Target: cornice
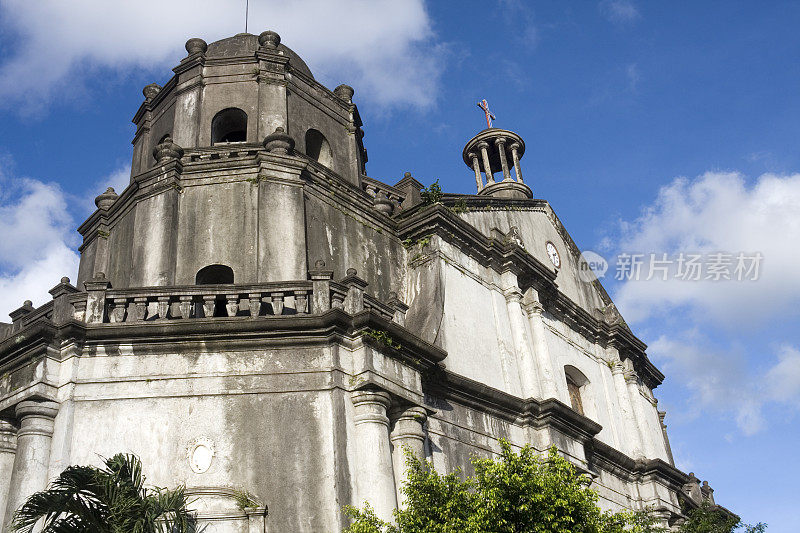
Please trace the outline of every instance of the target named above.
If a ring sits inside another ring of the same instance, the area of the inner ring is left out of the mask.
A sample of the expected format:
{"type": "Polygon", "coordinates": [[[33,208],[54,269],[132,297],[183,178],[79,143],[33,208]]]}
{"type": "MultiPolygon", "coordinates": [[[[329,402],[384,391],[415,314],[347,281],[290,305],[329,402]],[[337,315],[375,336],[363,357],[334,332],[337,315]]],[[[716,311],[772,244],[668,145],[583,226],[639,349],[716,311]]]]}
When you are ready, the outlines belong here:
{"type": "Polygon", "coordinates": [[[423,386],[426,396],[426,401],[431,402],[434,398],[451,401],[518,425],[539,428],[551,427],[585,444],[590,470],[602,469],[613,472],[630,481],[638,481],[655,478],[669,486],[672,490],[679,492],[688,479],[686,474],[661,459],[636,460],[595,437],[603,429],[601,425],[582,415],[556,399],[538,400],[533,398],[523,399],[438,367],[434,372],[427,374],[423,386]]]}
{"type": "Polygon", "coordinates": [[[472,225],[459,217],[442,204],[435,204],[431,206],[415,207],[403,212],[398,218],[398,236],[402,239],[417,239],[433,235],[440,236],[445,241],[458,247],[466,254],[472,257],[485,266],[493,268],[499,272],[511,271],[517,274],[526,274],[556,287],[556,272],[540,262],[522,248],[511,242],[503,242],[486,236],[472,225]]]}
{"type": "Polygon", "coordinates": [[[593,440],[586,453],[589,457],[590,466],[601,467],[607,470],[611,470],[624,477],[629,481],[637,481],[649,477],[655,477],[667,483],[671,489],[680,492],[684,484],[688,482],[689,476],[675,467],[660,459],[634,459],[613,447],[599,440],[593,440]]]}
{"type": "Polygon", "coordinates": [[[24,325],[22,329],[0,343],[0,365],[15,363],[26,354],[39,353],[41,347],[58,349],[63,339],[72,339],[82,346],[89,348],[107,343],[167,346],[239,346],[292,345],[314,343],[329,343],[334,339],[352,339],[363,337],[363,341],[419,370],[428,371],[440,363],[448,355],[445,351],[421,339],[405,328],[384,318],[377,311],[367,310],[351,315],[339,309],[333,309],[318,315],[293,315],[260,317],[254,320],[241,317],[224,317],[177,320],[91,324],[70,320],[57,327],[49,319],[42,317],[24,325]],[[362,334],[368,329],[385,331],[399,347],[389,348],[362,334]]]}
{"type": "Polygon", "coordinates": [[[438,368],[434,372],[427,375],[423,387],[427,392],[489,414],[516,424],[538,428],[552,426],[573,438],[583,441],[592,438],[602,430],[601,425],[578,413],[568,406],[556,399],[538,400],[534,398],[524,399],[452,372],[438,368]]]}

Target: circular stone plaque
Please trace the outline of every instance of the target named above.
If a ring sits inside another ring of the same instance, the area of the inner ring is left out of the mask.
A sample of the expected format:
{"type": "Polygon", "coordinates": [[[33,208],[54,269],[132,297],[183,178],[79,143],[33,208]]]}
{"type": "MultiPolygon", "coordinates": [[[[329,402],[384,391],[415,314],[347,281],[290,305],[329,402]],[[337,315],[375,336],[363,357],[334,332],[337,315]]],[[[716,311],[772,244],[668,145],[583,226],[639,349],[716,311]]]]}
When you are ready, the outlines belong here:
{"type": "Polygon", "coordinates": [[[198,473],[205,473],[211,466],[215,452],[213,444],[209,439],[204,438],[193,441],[190,445],[188,451],[188,457],[190,466],[193,472],[198,473]]]}

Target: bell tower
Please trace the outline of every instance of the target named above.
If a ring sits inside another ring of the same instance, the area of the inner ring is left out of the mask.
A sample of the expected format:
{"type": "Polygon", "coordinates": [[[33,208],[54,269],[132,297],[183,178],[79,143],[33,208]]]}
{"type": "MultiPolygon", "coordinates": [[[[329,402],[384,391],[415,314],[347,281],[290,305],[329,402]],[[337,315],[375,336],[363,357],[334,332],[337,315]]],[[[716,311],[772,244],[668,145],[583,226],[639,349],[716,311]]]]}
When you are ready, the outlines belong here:
{"type": "Polygon", "coordinates": [[[195,283],[201,270],[216,265],[230,269],[235,283],[253,283],[306,278],[308,269],[304,191],[310,171],[325,175],[328,183],[360,192],[366,164],[362,125],[351,87],[342,84],[331,91],[315,80],[306,63],[271,30],[257,36],[245,33],[208,44],[198,37],[186,41],[187,54],[173,70],[174,75],[164,86],[152,82],[143,89],[145,99],[133,119],[137,128],[133,141],[131,184],[119,197],[112,189],[97,198],[98,209],[79,229],[84,238],[78,283],[88,280],[101,271],[114,287],[161,286],[195,283]]]}
{"type": "Polygon", "coordinates": [[[525,151],[525,144],[521,137],[513,132],[492,127],[492,120],[496,117],[490,112],[488,104],[485,99],[477,104],[485,112],[487,128],[468,141],[462,153],[462,157],[466,165],[474,170],[478,195],[490,196],[511,199],[529,199],[533,196],[530,188],[524,184],[521,170],[520,161],[525,151]],[[493,176],[497,173],[502,173],[502,178],[497,182],[493,176]],[[513,168],[514,177],[510,174],[513,168]],[[483,177],[487,178],[485,184],[483,177]]]}

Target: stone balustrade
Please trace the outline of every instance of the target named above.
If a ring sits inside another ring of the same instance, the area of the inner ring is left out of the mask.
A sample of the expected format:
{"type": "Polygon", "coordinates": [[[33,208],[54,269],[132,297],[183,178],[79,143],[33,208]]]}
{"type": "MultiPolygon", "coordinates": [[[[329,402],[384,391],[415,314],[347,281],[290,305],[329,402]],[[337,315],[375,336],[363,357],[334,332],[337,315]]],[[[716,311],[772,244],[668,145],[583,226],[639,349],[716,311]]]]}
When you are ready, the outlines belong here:
{"type": "Polygon", "coordinates": [[[222,317],[309,314],[308,303],[313,291],[311,281],[244,285],[214,285],[155,287],[133,289],[109,290],[105,292],[105,310],[103,322],[113,323],[222,317]]]}
{"type": "Polygon", "coordinates": [[[85,284],[85,291],[79,291],[65,278],[50,292],[55,296],[53,300],[37,308],[27,301],[18,309],[11,313],[12,323],[0,330],[0,340],[42,319],[59,325],[71,319],[88,324],[120,324],[159,321],[240,317],[249,318],[290,315],[317,315],[332,309],[340,309],[350,314],[355,314],[365,310],[378,314],[381,318],[403,325],[408,307],[393,292],[386,303],[366,293],[367,283],[358,277],[354,269],[348,269],[346,277],[337,282],[332,280],[332,271],[321,270],[323,262],[321,268],[310,272],[311,280],[243,284],[168,286],[114,289],[101,272],[85,284]]]}
{"type": "Polygon", "coordinates": [[[251,157],[257,155],[259,151],[264,149],[260,146],[246,143],[226,143],[206,148],[186,149],[183,161],[197,162],[236,158],[248,156],[251,157]]]}

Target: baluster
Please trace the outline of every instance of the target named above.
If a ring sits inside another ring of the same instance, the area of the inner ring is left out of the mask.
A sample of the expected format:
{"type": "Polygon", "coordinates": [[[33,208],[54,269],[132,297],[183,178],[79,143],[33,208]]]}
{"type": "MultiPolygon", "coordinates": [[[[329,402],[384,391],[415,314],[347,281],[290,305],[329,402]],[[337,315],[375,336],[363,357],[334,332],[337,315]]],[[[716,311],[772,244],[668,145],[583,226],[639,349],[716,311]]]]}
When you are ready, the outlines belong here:
{"type": "Polygon", "coordinates": [[[203,309],[205,318],[210,318],[214,316],[215,307],[216,299],[216,295],[203,295],[203,309]]]}
{"type": "Polygon", "coordinates": [[[85,321],[87,303],[86,298],[78,301],[73,304],[73,317],[77,320],[82,322],[85,321]]]}
{"type": "Polygon", "coordinates": [[[272,296],[272,303],[273,313],[276,315],[280,315],[283,313],[284,305],[284,297],[282,293],[272,293],[271,298],[272,296]]]}
{"type": "Polygon", "coordinates": [[[230,295],[226,297],[226,308],[228,316],[232,317],[237,315],[239,307],[239,302],[238,295],[230,295]]]}
{"type": "Polygon", "coordinates": [[[109,314],[109,321],[112,323],[119,323],[123,322],[125,318],[126,312],[127,298],[112,298],[112,308],[109,314]]]}
{"type": "Polygon", "coordinates": [[[261,293],[248,293],[249,303],[249,308],[250,316],[254,318],[259,316],[261,307],[261,293]]]}
{"type": "Polygon", "coordinates": [[[344,301],[345,295],[337,292],[333,292],[331,298],[332,302],[330,307],[338,309],[343,309],[344,305],[344,301]]]}
{"type": "Polygon", "coordinates": [[[167,320],[170,306],[170,296],[160,296],[157,300],[157,309],[159,320],[167,320]]]}
{"type": "Polygon", "coordinates": [[[181,318],[186,319],[191,318],[192,304],[192,296],[180,296],[178,306],[181,318]]]}
{"type": "Polygon", "coordinates": [[[145,320],[147,313],[147,298],[143,297],[134,298],[134,302],[132,307],[129,307],[129,319],[131,319],[131,315],[133,315],[132,320],[137,322],[145,320]],[[131,314],[131,308],[133,312],[131,314]]]}
{"type": "Polygon", "coordinates": [[[294,291],[296,306],[296,310],[298,314],[307,314],[307,291],[294,291]]]}

